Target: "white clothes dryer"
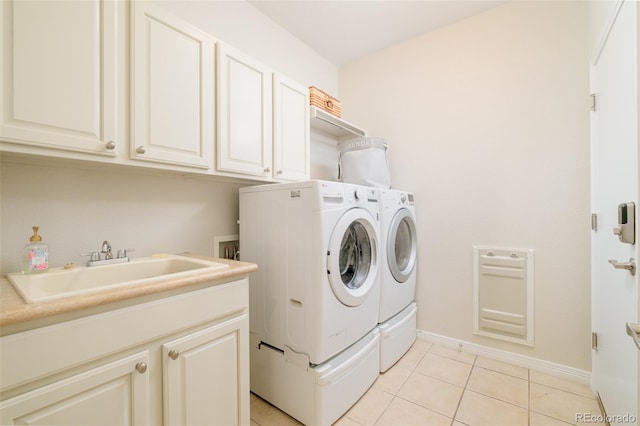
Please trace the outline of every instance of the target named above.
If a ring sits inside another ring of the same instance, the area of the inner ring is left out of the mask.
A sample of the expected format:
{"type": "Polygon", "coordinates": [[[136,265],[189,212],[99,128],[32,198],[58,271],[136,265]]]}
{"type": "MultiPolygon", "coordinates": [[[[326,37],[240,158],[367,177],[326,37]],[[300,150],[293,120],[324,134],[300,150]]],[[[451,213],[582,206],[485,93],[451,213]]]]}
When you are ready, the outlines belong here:
{"type": "Polygon", "coordinates": [[[380,190],[381,236],[382,240],[381,281],[380,306],[378,323],[382,323],[402,311],[415,300],[416,287],[417,253],[417,239],[414,195],[408,192],[395,190],[380,190]]]}
{"type": "Polygon", "coordinates": [[[262,185],[240,189],[240,240],[241,260],[258,264],[258,270],[250,278],[250,330],[254,339],[311,365],[320,364],[349,347],[376,327],[378,320],[380,287],[378,270],[380,233],[379,228],[378,190],[361,186],[329,181],[308,181],[295,183],[262,185]]]}

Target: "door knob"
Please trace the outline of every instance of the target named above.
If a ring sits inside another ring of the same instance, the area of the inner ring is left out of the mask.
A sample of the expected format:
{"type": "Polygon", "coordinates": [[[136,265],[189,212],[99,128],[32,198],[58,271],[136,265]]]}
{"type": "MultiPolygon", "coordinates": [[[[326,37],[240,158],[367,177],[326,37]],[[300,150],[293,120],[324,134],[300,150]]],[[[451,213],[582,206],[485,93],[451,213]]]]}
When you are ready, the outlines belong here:
{"type": "Polygon", "coordinates": [[[627,270],[632,274],[630,275],[635,276],[636,269],[636,265],[634,259],[630,257],[629,262],[619,262],[616,260],[610,259],[609,262],[611,264],[617,269],[623,269],[627,270]]]}
{"type": "Polygon", "coordinates": [[[178,350],[171,350],[168,352],[168,356],[173,360],[177,360],[180,354],[178,350]]]}

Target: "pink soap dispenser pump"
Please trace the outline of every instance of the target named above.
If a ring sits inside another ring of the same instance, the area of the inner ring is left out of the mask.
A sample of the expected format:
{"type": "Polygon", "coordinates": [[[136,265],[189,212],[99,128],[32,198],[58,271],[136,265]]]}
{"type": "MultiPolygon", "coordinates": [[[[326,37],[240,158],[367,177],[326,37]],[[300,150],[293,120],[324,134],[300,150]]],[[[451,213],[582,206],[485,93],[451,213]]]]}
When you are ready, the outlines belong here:
{"type": "Polygon", "coordinates": [[[33,226],[33,235],[30,239],[30,243],[25,246],[25,249],[23,261],[23,273],[28,274],[47,272],[49,268],[48,255],[48,245],[42,242],[42,238],[39,234],[38,236],[39,226],[33,226]]]}

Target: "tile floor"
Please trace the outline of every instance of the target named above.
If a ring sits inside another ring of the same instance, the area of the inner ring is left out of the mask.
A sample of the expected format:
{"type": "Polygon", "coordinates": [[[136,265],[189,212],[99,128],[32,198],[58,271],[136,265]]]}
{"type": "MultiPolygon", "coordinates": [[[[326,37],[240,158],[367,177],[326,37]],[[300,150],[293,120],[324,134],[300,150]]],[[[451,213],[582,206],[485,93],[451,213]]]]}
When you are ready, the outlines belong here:
{"type": "MultiPolygon", "coordinates": [[[[509,426],[565,426],[569,424],[584,424],[577,417],[577,413],[589,413],[595,416],[600,416],[599,406],[588,385],[570,381],[522,367],[511,365],[425,341],[417,340],[410,350],[390,369],[382,374],[362,398],[340,419],[336,422],[334,426],[371,425],[433,425],[462,426],[466,425],[509,426]]],[[[300,425],[296,420],[252,394],[251,399],[251,426],[300,425]]]]}

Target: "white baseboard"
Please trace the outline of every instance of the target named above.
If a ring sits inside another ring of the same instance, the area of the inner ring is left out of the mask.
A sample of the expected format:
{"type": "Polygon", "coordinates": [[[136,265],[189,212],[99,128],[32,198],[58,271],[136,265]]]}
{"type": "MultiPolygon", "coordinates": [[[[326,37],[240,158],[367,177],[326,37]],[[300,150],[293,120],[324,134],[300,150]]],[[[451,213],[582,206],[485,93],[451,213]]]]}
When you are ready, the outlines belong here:
{"type": "Polygon", "coordinates": [[[528,356],[497,349],[465,341],[444,336],[418,329],[417,334],[418,339],[462,350],[476,355],[480,355],[485,357],[542,372],[559,377],[591,385],[591,372],[560,364],[538,359],[528,356]]]}

